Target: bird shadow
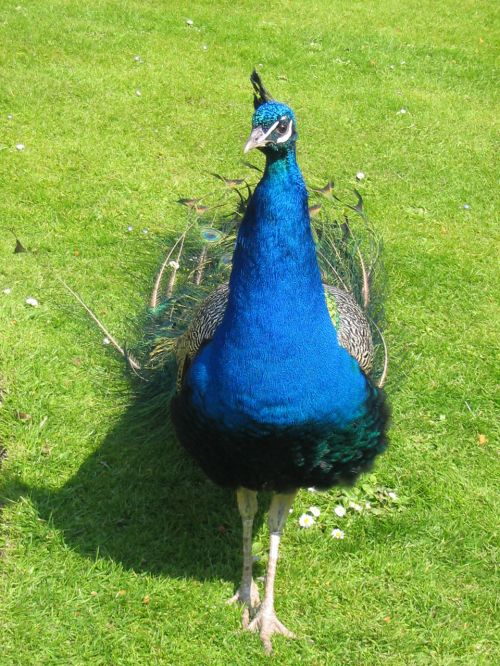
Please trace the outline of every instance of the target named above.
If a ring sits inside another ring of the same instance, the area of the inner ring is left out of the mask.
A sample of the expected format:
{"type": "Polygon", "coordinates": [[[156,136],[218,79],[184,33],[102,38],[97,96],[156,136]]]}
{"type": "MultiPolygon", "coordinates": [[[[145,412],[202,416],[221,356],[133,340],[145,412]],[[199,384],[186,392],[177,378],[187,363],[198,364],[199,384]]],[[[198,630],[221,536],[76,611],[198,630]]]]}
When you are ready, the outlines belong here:
{"type": "MultiPolygon", "coordinates": [[[[60,489],[31,488],[29,494],[41,518],[60,531],[66,544],[86,557],[109,559],[130,570],[177,577],[188,577],[200,580],[223,579],[238,584],[241,570],[241,524],[233,491],[219,488],[206,479],[194,463],[180,447],[168,425],[167,409],[156,424],[152,423],[145,429],[141,403],[136,403],[127,408],[96,451],[86,459],[75,474],[60,489]]],[[[256,518],[256,530],[264,519],[262,509],[256,518]]]]}

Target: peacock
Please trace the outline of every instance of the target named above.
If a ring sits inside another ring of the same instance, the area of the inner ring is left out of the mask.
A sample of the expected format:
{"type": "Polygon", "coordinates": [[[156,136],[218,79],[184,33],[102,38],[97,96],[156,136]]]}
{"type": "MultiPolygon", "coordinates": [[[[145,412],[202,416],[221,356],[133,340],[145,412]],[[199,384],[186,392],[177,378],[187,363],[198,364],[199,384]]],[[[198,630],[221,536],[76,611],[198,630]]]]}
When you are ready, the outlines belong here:
{"type": "MultiPolygon", "coordinates": [[[[266,652],[271,653],[273,633],[294,637],[275,613],[274,586],[280,541],[291,508],[299,488],[328,489],[336,485],[353,483],[386,448],[389,411],[383,388],[387,367],[387,354],[380,328],[382,308],[374,295],[380,245],[366,217],[361,196],[349,207],[361,220],[363,233],[355,234],[347,215],[337,221],[319,204],[309,205],[309,194],[296,159],[297,122],[292,108],[272,98],[255,69],[250,77],[254,98],[252,129],[243,153],[256,149],[265,154],[265,171],[251,165],[262,176],[253,190],[247,179],[227,179],[215,173],[229,197],[236,197],[236,203],[227,214],[221,204],[210,206],[203,199],[181,199],[189,211],[186,228],[165,257],[155,281],[149,310],[148,351],[143,362],[116,344],[134,372],[154,386],[149,395],[151,409],[170,397],[171,420],[179,442],[215,484],[235,490],[243,534],[243,568],[240,586],[229,602],[243,604],[243,629],[259,633],[266,652]],[[263,600],[252,575],[252,533],[259,491],[272,492],[268,518],[270,545],[263,600]]],[[[311,193],[328,205],[339,201],[331,182],[311,193]]]]}
{"type": "Polygon", "coordinates": [[[211,480],[218,485],[235,489],[243,527],[243,572],[240,586],[231,601],[244,604],[243,627],[258,632],[267,652],[272,651],[271,636],[276,632],[292,638],[292,634],[277,617],[274,607],[274,585],[280,540],[290,508],[300,487],[327,489],[337,484],[353,482],[387,446],[388,409],[383,391],[370,380],[374,351],[370,322],[354,295],[336,285],[323,285],[310,219],[307,190],[296,157],[297,125],[293,109],[272,99],[255,70],[250,78],[255,92],[252,130],[243,152],[259,149],[266,159],[263,176],[249,199],[237,232],[229,279],[208,296],[177,343],[178,369],[177,390],[171,401],[171,417],[179,441],[211,480]],[[270,550],[262,603],[252,576],[252,529],[259,491],[273,492],[269,513],[270,550]]]}

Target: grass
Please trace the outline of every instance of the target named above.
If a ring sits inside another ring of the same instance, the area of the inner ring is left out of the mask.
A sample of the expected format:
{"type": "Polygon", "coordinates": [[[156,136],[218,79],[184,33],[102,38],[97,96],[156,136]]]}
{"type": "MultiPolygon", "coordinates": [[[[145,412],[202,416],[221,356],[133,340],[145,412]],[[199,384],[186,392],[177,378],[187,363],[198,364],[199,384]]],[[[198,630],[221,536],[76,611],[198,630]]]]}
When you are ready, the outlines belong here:
{"type": "MultiPolygon", "coordinates": [[[[0,6],[0,369],[3,403],[0,413],[0,442],[9,452],[2,469],[1,572],[2,664],[266,664],[258,639],[239,629],[239,611],[224,605],[240,575],[240,526],[233,496],[209,485],[168,436],[143,436],[119,359],[101,345],[102,338],[52,277],[55,270],[77,289],[120,339],[135,339],[134,316],[141,311],[163,248],[184,220],[176,198],[207,192],[212,170],[234,178],[241,174],[241,149],[249,130],[251,103],[248,75],[256,63],[274,96],[293,105],[300,126],[299,159],[308,182],[321,186],[331,176],[345,193],[355,185],[354,174],[362,169],[368,176],[360,185],[370,215],[384,237],[391,290],[388,307],[391,360],[389,391],[393,408],[391,447],[359,494],[364,502],[381,488],[396,490],[401,502],[333,521],[339,494],[300,494],[285,535],[277,582],[277,614],[300,636],[298,641],[275,640],[274,664],[493,664],[499,661],[494,565],[497,542],[498,416],[494,401],[497,378],[498,221],[495,217],[497,98],[494,82],[498,20],[493,2],[339,2],[233,3],[141,2],[4,0],[0,6]],[[298,516],[313,503],[323,512],[309,531],[298,528],[298,516]],[[15,254],[11,227],[35,254],[15,254]],[[343,541],[329,537],[336,524],[347,532],[343,541]],[[24,305],[28,295],[40,300],[38,309],[24,305]]],[[[265,516],[259,516],[255,552],[265,553],[265,516]]]]}

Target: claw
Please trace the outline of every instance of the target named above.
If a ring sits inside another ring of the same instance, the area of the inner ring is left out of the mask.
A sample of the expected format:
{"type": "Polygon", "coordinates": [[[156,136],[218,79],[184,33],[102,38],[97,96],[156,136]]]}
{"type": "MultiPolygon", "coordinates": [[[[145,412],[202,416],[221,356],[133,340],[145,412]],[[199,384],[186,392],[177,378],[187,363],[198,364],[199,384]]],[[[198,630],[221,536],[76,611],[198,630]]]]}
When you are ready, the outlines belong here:
{"type": "Polygon", "coordinates": [[[252,579],[250,586],[241,584],[235,594],[225,602],[229,605],[235,603],[239,603],[245,606],[242,618],[242,625],[244,629],[249,628],[250,618],[254,616],[260,604],[260,599],[257,586],[252,579]]]}
{"type": "Polygon", "coordinates": [[[295,634],[292,632],[279,621],[274,611],[274,610],[265,612],[261,607],[252,621],[248,625],[246,628],[250,631],[255,632],[259,632],[266,654],[272,654],[272,649],[271,636],[274,634],[281,634],[288,638],[295,638],[295,634]]]}

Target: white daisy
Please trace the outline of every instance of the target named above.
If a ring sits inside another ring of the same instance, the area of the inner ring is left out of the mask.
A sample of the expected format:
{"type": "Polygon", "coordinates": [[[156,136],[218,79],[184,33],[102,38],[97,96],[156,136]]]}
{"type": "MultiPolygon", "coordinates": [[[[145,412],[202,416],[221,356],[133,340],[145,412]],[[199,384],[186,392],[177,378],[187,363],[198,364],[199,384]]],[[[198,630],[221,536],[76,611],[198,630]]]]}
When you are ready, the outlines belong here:
{"type": "Polygon", "coordinates": [[[25,145],[21,143],[19,143],[15,146],[18,151],[23,151],[25,149],[25,145]]]}
{"type": "Polygon", "coordinates": [[[309,528],[313,526],[315,522],[315,521],[314,517],[308,514],[302,514],[299,519],[299,525],[303,528],[309,528]]]}
{"type": "Polygon", "coordinates": [[[309,492],[315,493],[316,491],[315,487],[308,487],[307,490],[309,492]]]}
{"type": "Polygon", "coordinates": [[[358,512],[362,511],[362,506],[357,503],[352,501],[350,502],[349,503],[349,508],[353,509],[353,510],[358,512]]]}
{"type": "Polygon", "coordinates": [[[331,535],[333,538],[338,539],[344,539],[345,535],[344,531],[341,530],[337,528],[336,528],[332,530],[331,535]]]}
{"type": "Polygon", "coordinates": [[[315,506],[311,506],[309,509],[309,511],[315,518],[319,517],[321,512],[319,508],[315,506]]]}
{"type": "Polygon", "coordinates": [[[392,492],[388,492],[388,497],[394,501],[396,501],[398,498],[397,494],[395,492],[391,491],[392,492]]]}
{"type": "Polygon", "coordinates": [[[4,294],[9,295],[12,291],[12,289],[10,288],[5,288],[3,291],[4,294]]]}
{"type": "Polygon", "coordinates": [[[27,299],[26,297],[25,303],[33,307],[38,307],[39,303],[38,300],[32,297],[28,297],[27,299]]]}
{"type": "Polygon", "coordinates": [[[359,181],[363,180],[365,177],[365,173],[361,171],[360,171],[356,173],[356,179],[359,181]]]}
{"type": "Polygon", "coordinates": [[[345,507],[341,505],[337,505],[334,510],[334,513],[339,517],[344,517],[346,513],[346,509],[345,507]]]}
{"type": "Polygon", "coordinates": [[[109,345],[111,341],[110,340],[108,337],[104,337],[103,342],[104,345],[109,345]]]}

